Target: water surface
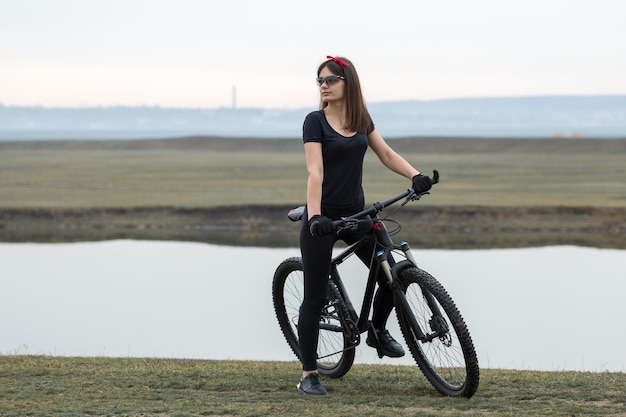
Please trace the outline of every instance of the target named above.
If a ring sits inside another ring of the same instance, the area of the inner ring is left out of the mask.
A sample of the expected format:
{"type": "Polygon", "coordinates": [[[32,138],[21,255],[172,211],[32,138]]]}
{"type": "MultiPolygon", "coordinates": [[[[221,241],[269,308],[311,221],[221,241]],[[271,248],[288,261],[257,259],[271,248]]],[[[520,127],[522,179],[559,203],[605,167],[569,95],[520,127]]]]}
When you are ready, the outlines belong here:
{"type": "MultiPolygon", "coordinates": [[[[65,244],[0,244],[0,275],[2,282],[0,305],[0,354],[38,354],[68,356],[163,357],[219,359],[295,360],[276,323],[271,298],[271,281],[275,267],[283,258],[300,255],[298,249],[239,248],[193,243],[120,240],[116,241],[65,244]]],[[[626,308],[623,298],[626,293],[626,250],[619,250],[559,246],[539,248],[480,250],[416,250],[419,264],[440,280],[455,300],[470,329],[482,367],[496,368],[550,370],[626,371],[626,332],[623,327],[626,308]]],[[[363,289],[365,269],[355,257],[341,266],[349,291],[358,309],[363,289]]],[[[411,357],[379,360],[374,351],[363,343],[357,350],[356,363],[412,364],[411,357]]],[[[389,327],[398,340],[401,336],[393,316],[389,327]]]]}

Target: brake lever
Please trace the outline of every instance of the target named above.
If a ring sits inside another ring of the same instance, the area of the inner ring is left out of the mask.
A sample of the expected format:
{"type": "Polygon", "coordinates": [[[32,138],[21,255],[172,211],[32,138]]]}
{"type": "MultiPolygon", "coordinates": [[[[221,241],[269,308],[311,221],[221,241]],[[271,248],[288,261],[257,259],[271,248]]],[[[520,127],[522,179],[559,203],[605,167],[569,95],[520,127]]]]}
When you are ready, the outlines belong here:
{"type": "MultiPolygon", "coordinates": [[[[415,198],[416,194],[415,190],[411,189],[408,189],[409,193],[405,199],[403,203],[401,203],[401,206],[405,206],[409,201],[413,201],[415,198]]],[[[418,198],[419,200],[419,197],[418,198]]]]}
{"type": "Polygon", "coordinates": [[[409,201],[415,201],[420,199],[421,197],[431,193],[428,191],[417,194],[414,190],[409,190],[411,191],[407,197],[406,197],[404,202],[400,204],[402,206],[406,205],[409,201]]]}
{"type": "Polygon", "coordinates": [[[342,226],[337,227],[337,232],[342,232],[340,231],[348,230],[353,231],[357,229],[360,222],[360,220],[356,219],[342,218],[342,226]]]}

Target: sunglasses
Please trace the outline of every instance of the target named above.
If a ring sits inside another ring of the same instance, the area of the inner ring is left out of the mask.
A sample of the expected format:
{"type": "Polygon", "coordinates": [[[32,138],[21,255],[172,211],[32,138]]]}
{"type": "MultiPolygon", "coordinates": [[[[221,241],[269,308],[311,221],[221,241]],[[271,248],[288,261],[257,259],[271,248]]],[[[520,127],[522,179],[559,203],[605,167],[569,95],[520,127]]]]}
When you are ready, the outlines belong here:
{"type": "Polygon", "coordinates": [[[333,76],[325,77],[320,77],[316,78],[316,81],[317,85],[321,87],[325,82],[328,86],[331,86],[335,84],[340,80],[345,80],[345,77],[336,75],[331,75],[333,76]]]}

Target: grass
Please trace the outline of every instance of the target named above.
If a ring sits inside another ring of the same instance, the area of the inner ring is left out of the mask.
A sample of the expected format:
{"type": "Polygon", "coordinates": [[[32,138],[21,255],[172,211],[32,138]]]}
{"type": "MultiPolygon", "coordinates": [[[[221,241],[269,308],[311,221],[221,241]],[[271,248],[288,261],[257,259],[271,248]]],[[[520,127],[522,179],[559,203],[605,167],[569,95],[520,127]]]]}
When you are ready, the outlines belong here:
{"type": "MultiPolygon", "coordinates": [[[[298,139],[258,139],[197,137],[164,140],[102,141],[0,142],[0,240],[45,242],[131,238],[147,239],[189,240],[242,245],[280,246],[297,244],[297,228],[285,221],[284,211],[304,202],[306,175],[302,142],[298,139]],[[216,231],[209,228],[225,221],[240,228],[238,233],[216,231]],[[234,207],[254,209],[254,213],[233,217],[234,207]],[[266,223],[289,231],[267,230],[266,223]]],[[[561,244],[623,248],[625,244],[626,177],[626,139],[547,139],[412,138],[389,140],[390,144],[407,159],[426,172],[436,167],[442,173],[442,180],[428,197],[404,212],[411,215],[402,220],[405,231],[413,231],[413,235],[404,237],[417,245],[432,247],[504,247],[561,244]],[[475,213],[469,217],[455,210],[466,208],[475,213]],[[413,213],[427,214],[427,220],[413,213]]],[[[386,169],[370,152],[365,158],[364,187],[368,203],[382,200],[407,188],[410,183],[386,169]]]]}
{"type": "MultiPolygon", "coordinates": [[[[0,208],[146,207],[154,206],[207,207],[258,204],[295,204],[304,201],[306,175],[302,145],[299,139],[187,138],[168,140],[123,141],[29,142],[0,143],[0,208]]],[[[460,138],[393,139],[390,144],[421,170],[428,172],[437,167],[442,174],[442,180],[429,204],[437,205],[528,206],[575,206],[626,207],[625,163],[626,139],[482,139],[460,138]]],[[[410,183],[385,169],[370,152],[365,161],[364,185],[368,202],[386,198],[407,187],[410,183]]]]}
{"type": "Polygon", "coordinates": [[[471,400],[442,397],[429,384],[416,367],[381,365],[356,365],[343,379],[323,381],[330,395],[323,398],[303,397],[294,391],[300,367],[296,362],[219,361],[145,358],[71,358],[36,356],[2,356],[0,360],[0,415],[5,416],[85,416],[264,416],[269,415],[292,416],[442,416],[626,416],[626,398],[623,388],[626,384],[626,373],[548,372],[482,369],[480,390],[471,400]]]}

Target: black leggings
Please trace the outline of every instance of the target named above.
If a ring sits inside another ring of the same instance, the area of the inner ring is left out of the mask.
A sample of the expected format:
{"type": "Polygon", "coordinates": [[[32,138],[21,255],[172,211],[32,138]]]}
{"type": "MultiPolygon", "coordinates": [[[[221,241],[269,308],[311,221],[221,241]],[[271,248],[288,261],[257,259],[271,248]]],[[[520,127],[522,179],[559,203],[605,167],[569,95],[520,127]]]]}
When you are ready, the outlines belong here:
{"type": "MultiPolygon", "coordinates": [[[[360,223],[358,231],[343,232],[340,236],[334,235],[313,237],[310,233],[309,228],[310,224],[307,220],[308,215],[305,211],[300,232],[300,243],[304,272],[304,299],[299,312],[298,333],[303,371],[317,371],[317,348],[319,332],[319,323],[321,311],[326,302],[327,296],[328,280],[333,247],[337,240],[342,239],[348,244],[354,243],[372,228],[372,221],[365,221],[360,223]]],[[[384,329],[388,318],[393,308],[393,294],[384,272],[380,270],[377,277],[378,287],[373,303],[372,322],[375,328],[380,330],[384,329]]],[[[359,248],[355,253],[369,268],[373,251],[374,241],[359,248]]],[[[358,208],[352,211],[324,213],[329,218],[336,219],[352,214],[360,210],[358,208]]],[[[393,257],[388,260],[393,264],[393,257]]]]}

